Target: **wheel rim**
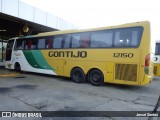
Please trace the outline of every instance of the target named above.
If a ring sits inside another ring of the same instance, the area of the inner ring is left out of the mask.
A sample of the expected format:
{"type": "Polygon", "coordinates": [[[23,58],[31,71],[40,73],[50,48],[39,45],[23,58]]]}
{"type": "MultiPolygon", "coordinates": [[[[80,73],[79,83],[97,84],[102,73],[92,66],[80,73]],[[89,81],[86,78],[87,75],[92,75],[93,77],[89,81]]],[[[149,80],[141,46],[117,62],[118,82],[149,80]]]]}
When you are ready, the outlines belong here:
{"type": "Polygon", "coordinates": [[[98,75],[100,74],[93,74],[92,79],[93,81],[97,82],[102,78],[98,75]]]}
{"type": "Polygon", "coordinates": [[[103,74],[100,70],[94,69],[96,70],[91,70],[89,74],[89,80],[91,83],[92,84],[96,86],[99,86],[103,84],[104,82],[104,78],[103,74]]]}

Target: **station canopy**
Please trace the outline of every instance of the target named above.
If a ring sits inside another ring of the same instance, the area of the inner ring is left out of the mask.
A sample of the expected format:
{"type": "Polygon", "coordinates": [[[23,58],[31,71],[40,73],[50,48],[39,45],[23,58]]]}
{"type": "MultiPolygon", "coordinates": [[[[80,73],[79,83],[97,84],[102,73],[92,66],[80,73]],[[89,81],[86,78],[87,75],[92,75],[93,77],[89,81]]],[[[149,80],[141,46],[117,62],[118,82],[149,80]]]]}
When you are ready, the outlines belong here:
{"type": "Polygon", "coordinates": [[[18,18],[11,16],[1,13],[0,14],[0,39],[7,40],[10,38],[21,36],[32,35],[33,35],[43,32],[56,31],[58,30],[47,26],[45,26],[35,23],[28,21],[18,18]]]}

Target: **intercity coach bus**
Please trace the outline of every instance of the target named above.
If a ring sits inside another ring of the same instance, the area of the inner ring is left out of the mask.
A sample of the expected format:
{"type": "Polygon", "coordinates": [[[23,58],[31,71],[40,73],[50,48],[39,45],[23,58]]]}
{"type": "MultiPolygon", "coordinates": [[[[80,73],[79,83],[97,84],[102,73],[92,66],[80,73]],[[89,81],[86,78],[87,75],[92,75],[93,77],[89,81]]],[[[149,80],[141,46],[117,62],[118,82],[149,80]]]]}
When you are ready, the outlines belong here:
{"type": "Polygon", "coordinates": [[[154,75],[156,76],[160,76],[160,40],[158,41],[156,41],[156,46],[155,49],[156,47],[155,51],[154,62],[154,75]]]}
{"type": "Polygon", "coordinates": [[[40,73],[47,74],[69,77],[74,81],[78,83],[82,83],[88,81],[92,84],[97,86],[101,85],[105,82],[118,84],[137,85],[145,85],[151,82],[153,74],[153,67],[151,63],[151,53],[150,24],[148,21],[143,21],[141,22],[129,23],[121,25],[107,27],[103,27],[94,29],[80,30],[75,30],[61,31],[40,33],[40,34],[30,36],[15,38],[9,40],[7,45],[6,56],[6,68],[11,69],[40,73]]]}

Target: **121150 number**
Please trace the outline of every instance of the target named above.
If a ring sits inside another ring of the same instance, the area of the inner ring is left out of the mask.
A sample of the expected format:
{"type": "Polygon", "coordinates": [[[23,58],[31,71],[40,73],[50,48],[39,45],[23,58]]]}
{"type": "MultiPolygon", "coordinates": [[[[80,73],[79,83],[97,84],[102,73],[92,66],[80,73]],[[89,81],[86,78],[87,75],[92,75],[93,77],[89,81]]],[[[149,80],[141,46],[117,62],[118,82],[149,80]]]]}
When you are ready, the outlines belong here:
{"type": "Polygon", "coordinates": [[[131,58],[135,55],[132,53],[113,53],[113,57],[120,58],[131,58]]]}

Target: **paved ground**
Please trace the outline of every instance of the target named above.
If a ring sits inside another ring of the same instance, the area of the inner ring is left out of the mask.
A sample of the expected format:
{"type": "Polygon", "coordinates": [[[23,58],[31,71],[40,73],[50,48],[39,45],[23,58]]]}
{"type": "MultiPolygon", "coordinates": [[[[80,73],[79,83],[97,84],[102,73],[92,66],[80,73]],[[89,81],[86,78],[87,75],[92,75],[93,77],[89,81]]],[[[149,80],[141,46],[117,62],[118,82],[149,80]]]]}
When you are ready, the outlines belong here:
{"type": "MultiPolygon", "coordinates": [[[[23,73],[17,76],[0,77],[0,111],[152,111],[157,103],[158,98],[160,94],[160,78],[155,78],[151,84],[142,87],[138,86],[129,86],[110,84],[106,84],[100,87],[93,86],[88,83],[78,84],[71,81],[70,79],[61,77],[50,76],[38,74],[28,73],[23,73]]],[[[90,118],[86,117],[80,118],[79,117],[73,118],[74,117],[64,118],[55,117],[53,118],[44,118],[42,119],[51,120],[69,120],[99,120],[128,120],[128,119],[132,120],[134,119],[147,120],[148,118],[141,117],[137,118],[121,117],[94,117],[90,118]]],[[[41,120],[42,118],[30,118],[33,120],[41,120]]],[[[0,120],[7,120],[9,119],[0,118],[0,120]]],[[[154,118],[154,120],[160,120],[160,118],[154,118]]],[[[15,118],[13,119],[18,120],[20,119],[15,118]]]]}

